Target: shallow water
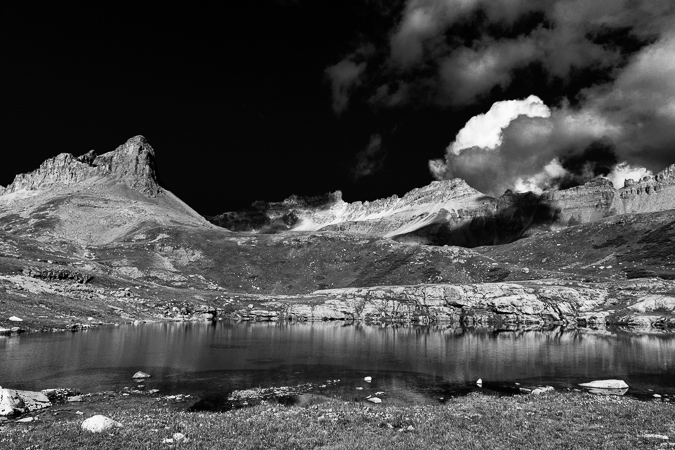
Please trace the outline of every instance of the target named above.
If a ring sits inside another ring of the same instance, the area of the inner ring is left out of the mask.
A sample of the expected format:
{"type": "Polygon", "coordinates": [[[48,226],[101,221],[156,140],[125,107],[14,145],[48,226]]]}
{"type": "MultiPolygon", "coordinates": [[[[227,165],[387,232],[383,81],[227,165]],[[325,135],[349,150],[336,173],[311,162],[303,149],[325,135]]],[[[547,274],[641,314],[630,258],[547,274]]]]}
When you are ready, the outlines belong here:
{"type": "Polygon", "coordinates": [[[383,390],[389,398],[404,402],[428,401],[476,388],[475,381],[482,377],[485,387],[552,385],[558,388],[574,388],[580,383],[597,379],[616,378],[625,380],[630,386],[629,394],[641,396],[655,393],[675,395],[675,335],[595,332],[589,330],[519,331],[472,330],[439,327],[400,327],[337,323],[244,323],[218,322],[151,324],[102,327],[76,333],[27,334],[0,338],[0,385],[18,389],[43,389],[53,387],[72,387],[88,392],[134,386],[131,376],[140,369],[153,375],[144,383],[147,389],[158,388],[164,393],[191,393],[199,395],[223,395],[231,390],[255,387],[284,386],[306,383],[326,384],[326,380],[341,380],[326,387],[331,393],[354,398],[383,390]],[[372,383],[363,382],[365,376],[373,377],[372,383]]]}

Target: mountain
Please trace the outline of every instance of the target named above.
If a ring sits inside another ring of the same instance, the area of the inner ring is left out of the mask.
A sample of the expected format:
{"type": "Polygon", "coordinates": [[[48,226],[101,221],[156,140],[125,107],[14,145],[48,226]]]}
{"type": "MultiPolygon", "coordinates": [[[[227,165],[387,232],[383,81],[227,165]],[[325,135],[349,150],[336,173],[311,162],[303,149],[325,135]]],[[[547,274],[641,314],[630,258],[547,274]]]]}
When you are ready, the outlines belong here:
{"type": "Polygon", "coordinates": [[[401,198],[396,196],[371,202],[344,202],[339,191],[308,200],[293,197],[277,203],[257,202],[249,209],[241,212],[231,212],[208,218],[214,224],[236,231],[276,232],[290,230],[303,231],[331,230],[389,237],[400,241],[437,245],[458,245],[466,247],[504,244],[518,240],[526,234],[558,227],[592,222],[618,214],[656,212],[675,208],[675,164],[653,177],[646,177],[638,181],[627,180],[624,187],[616,190],[609,180],[599,177],[583,185],[563,190],[549,190],[540,195],[507,191],[499,198],[489,197],[472,188],[462,179],[435,181],[425,187],[412,190],[401,198]]]}
{"type": "Polygon", "coordinates": [[[655,177],[634,182],[617,191],[600,179],[575,189],[540,195],[508,192],[496,199],[484,196],[461,180],[438,181],[402,196],[371,202],[344,203],[339,192],[311,198],[293,197],[281,203],[259,202],[243,215],[221,216],[224,223],[239,220],[239,227],[274,232],[270,234],[234,231],[213,225],[160,185],[155,168],[155,150],[139,135],[102,156],[93,151],[79,157],[64,153],[48,160],[31,173],[19,175],[0,194],[0,331],[14,329],[76,328],[102,323],[136,320],[177,320],[220,317],[278,321],[282,318],[399,321],[457,321],[464,323],[526,322],[575,324],[574,320],[594,314],[610,324],[645,316],[647,325],[671,326],[656,319],[675,309],[675,233],[675,212],[672,208],[673,168],[655,177]],[[451,303],[443,299],[448,286],[460,286],[451,303]],[[554,320],[548,315],[552,307],[565,309],[554,320]],[[665,313],[659,317],[646,313],[655,310],[665,313]],[[506,320],[506,309],[516,314],[506,320]],[[648,304],[639,311],[628,308],[648,304]]]}

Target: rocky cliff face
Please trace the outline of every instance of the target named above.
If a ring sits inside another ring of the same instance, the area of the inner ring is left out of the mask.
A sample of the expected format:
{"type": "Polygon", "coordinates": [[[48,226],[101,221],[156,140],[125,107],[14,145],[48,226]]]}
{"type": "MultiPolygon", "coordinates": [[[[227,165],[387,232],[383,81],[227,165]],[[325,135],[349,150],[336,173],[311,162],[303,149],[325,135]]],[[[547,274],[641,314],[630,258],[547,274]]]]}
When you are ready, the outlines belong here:
{"type": "Polygon", "coordinates": [[[563,190],[553,190],[544,192],[540,198],[540,202],[551,205],[559,212],[557,219],[560,224],[571,225],[593,222],[608,216],[624,213],[623,206],[620,202],[618,192],[610,181],[601,176],[583,185],[563,190]]]}
{"type": "Polygon", "coordinates": [[[160,189],[155,172],[154,151],[143,136],[137,136],[130,139],[115,150],[98,156],[93,150],[79,157],[75,157],[71,154],[63,153],[43,162],[38,169],[30,173],[17,175],[12,183],[0,192],[1,195],[23,190],[40,190],[57,185],[64,186],[73,185],[95,177],[104,177],[121,181],[130,187],[148,196],[153,197],[159,193],[160,189]]]}
{"type": "Polygon", "coordinates": [[[627,180],[623,188],[619,189],[618,195],[623,206],[624,212],[629,213],[654,212],[671,209],[675,209],[675,163],[653,177],[649,176],[637,181],[631,180],[627,180]]]}

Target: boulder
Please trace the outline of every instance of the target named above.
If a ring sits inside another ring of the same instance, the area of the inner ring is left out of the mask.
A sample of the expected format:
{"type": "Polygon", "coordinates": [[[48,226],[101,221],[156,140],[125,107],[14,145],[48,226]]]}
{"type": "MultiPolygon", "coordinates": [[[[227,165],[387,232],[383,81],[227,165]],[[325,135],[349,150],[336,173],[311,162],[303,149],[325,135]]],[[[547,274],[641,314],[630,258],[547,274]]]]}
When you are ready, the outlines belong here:
{"type": "Polygon", "coordinates": [[[27,391],[7,389],[0,388],[0,416],[6,416],[22,414],[33,411],[45,408],[50,407],[51,403],[48,398],[44,393],[40,392],[27,391]]]}
{"type": "Polygon", "coordinates": [[[102,415],[96,415],[87,419],[83,422],[81,426],[82,430],[97,433],[108,431],[115,428],[121,428],[122,424],[102,415]]]}
{"type": "Polygon", "coordinates": [[[141,379],[150,378],[151,376],[151,375],[142,371],[139,371],[135,373],[132,378],[135,379],[141,379]]]}
{"type": "Polygon", "coordinates": [[[595,389],[626,389],[629,387],[623,380],[610,379],[606,380],[598,380],[586,383],[580,383],[579,385],[583,387],[595,389]]]}
{"type": "Polygon", "coordinates": [[[536,388],[529,393],[532,395],[540,395],[545,393],[548,392],[554,391],[554,388],[551,386],[546,386],[544,387],[540,387],[536,388]]]}

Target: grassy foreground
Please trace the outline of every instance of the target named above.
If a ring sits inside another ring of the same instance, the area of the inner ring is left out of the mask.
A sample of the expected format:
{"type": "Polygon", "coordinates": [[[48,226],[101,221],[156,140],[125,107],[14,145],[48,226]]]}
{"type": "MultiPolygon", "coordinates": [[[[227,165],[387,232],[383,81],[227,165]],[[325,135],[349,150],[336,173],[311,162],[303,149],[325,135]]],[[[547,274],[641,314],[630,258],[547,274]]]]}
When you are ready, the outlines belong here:
{"type": "Polygon", "coordinates": [[[113,397],[92,397],[78,408],[88,411],[83,415],[75,415],[63,409],[57,416],[58,407],[42,414],[40,419],[31,423],[0,423],[0,449],[63,449],[84,448],[125,449],[148,448],[204,448],[245,449],[273,448],[380,449],[405,448],[490,449],[571,449],[582,448],[605,449],[666,448],[675,447],[675,404],[664,402],[644,402],[629,398],[593,396],[589,394],[555,392],[539,396],[494,397],[477,394],[453,399],[439,406],[389,406],[331,400],[308,407],[287,407],[270,403],[223,413],[186,412],[157,398],[113,397]],[[108,433],[96,434],[81,431],[80,425],[85,418],[94,414],[103,414],[122,423],[123,427],[108,433]],[[175,433],[182,433],[186,440],[163,442],[175,433]]]}

